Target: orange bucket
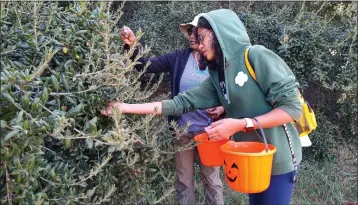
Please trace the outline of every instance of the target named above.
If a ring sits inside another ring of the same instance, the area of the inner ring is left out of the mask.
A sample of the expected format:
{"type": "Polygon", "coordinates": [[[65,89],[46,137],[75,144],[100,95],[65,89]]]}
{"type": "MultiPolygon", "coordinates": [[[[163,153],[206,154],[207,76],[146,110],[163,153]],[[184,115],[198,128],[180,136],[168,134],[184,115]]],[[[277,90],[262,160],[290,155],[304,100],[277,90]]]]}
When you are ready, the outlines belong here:
{"type": "Polygon", "coordinates": [[[258,123],[265,143],[255,142],[238,142],[230,141],[220,147],[224,157],[224,164],[225,178],[226,182],[231,189],[238,192],[254,194],[252,193],[259,193],[265,191],[269,187],[270,183],[273,159],[273,156],[276,151],[276,147],[272,145],[267,143],[267,141],[260,124],[258,123]]]}
{"type": "Polygon", "coordinates": [[[209,141],[207,133],[203,133],[194,137],[195,142],[196,141],[200,159],[201,163],[205,165],[206,166],[220,166],[224,164],[224,161],[222,153],[220,150],[220,146],[221,146],[229,141],[228,140],[214,141],[209,141]]]}

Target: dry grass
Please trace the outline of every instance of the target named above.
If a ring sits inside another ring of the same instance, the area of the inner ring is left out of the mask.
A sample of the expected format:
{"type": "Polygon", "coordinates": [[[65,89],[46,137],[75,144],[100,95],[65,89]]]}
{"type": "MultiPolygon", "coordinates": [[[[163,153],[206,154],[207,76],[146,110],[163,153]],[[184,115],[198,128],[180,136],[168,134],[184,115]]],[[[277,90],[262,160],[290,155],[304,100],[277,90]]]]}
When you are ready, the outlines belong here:
{"type": "MultiPolygon", "coordinates": [[[[357,195],[358,191],[357,184],[357,155],[351,152],[351,150],[346,147],[342,147],[337,153],[336,160],[333,162],[325,162],[303,161],[300,166],[299,174],[292,201],[292,204],[303,204],[307,205],[312,204],[312,205],[323,204],[345,204],[350,205],[357,204],[358,197],[357,195]]],[[[225,184],[224,190],[225,204],[231,205],[232,204],[248,204],[248,196],[237,192],[233,191],[225,184]]],[[[198,197],[199,204],[204,204],[203,190],[199,185],[197,188],[199,199],[198,197]]],[[[198,174],[197,178],[198,186],[200,183],[200,178],[198,174]]],[[[223,174],[222,175],[223,182],[224,181],[223,174]]]]}
{"type": "MultiPolygon", "coordinates": [[[[317,162],[308,160],[304,160],[301,164],[296,186],[291,204],[303,205],[313,205],[322,204],[357,205],[358,198],[357,173],[357,154],[347,147],[346,146],[336,150],[334,154],[336,160],[329,162],[317,162]]],[[[229,188],[224,181],[223,169],[221,172],[221,176],[224,183],[224,190],[225,204],[229,205],[234,204],[248,204],[248,195],[236,192],[229,188]]],[[[204,204],[204,196],[199,173],[199,167],[197,164],[195,177],[196,183],[196,188],[197,204],[204,204]]],[[[166,204],[178,204],[175,195],[166,200],[166,204]]]]}

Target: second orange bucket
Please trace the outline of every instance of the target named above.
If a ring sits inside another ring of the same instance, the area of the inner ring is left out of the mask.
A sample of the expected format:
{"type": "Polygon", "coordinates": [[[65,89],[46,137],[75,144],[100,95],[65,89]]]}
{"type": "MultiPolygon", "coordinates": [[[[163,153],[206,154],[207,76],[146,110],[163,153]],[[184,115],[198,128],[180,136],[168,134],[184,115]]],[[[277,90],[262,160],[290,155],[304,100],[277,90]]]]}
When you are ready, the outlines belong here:
{"type": "Polygon", "coordinates": [[[228,140],[216,141],[211,141],[208,139],[208,135],[207,133],[203,133],[194,137],[195,142],[196,141],[200,159],[201,163],[207,166],[222,166],[224,163],[224,161],[222,153],[219,147],[229,141],[228,140]]]}

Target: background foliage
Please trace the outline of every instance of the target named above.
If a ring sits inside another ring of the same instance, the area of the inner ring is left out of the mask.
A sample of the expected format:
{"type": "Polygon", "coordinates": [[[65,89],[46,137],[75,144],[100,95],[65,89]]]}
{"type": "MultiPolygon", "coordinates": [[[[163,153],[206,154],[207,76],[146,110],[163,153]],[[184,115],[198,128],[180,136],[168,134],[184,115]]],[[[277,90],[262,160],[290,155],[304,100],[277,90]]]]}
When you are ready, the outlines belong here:
{"type": "MultiPolygon", "coordinates": [[[[166,2],[126,2],[122,8],[122,2],[84,3],[1,2],[1,103],[1,180],[6,183],[1,188],[1,202],[9,204],[161,204],[176,204],[173,188],[174,183],[173,154],[176,148],[172,146],[166,121],[163,117],[119,115],[112,119],[101,116],[98,112],[110,101],[142,102],[166,98],[169,88],[167,74],[161,84],[161,76],[148,75],[132,71],[133,63],[123,51],[116,26],[129,26],[141,36],[152,51],[146,50],[142,55],[157,55],[187,46],[187,41],[179,31],[178,24],[191,21],[196,14],[219,8],[229,8],[237,12],[247,28],[252,44],[261,44],[279,54],[293,70],[303,89],[305,98],[314,106],[319,128],[310,135],[314,146],[304,149],[304,157],[293,201],[298,204],[309,204],[326,203],[340,204],[357,201],[357,154],[356,149],[357,137],[357,2],[177,2],[166,2]]],[[[232,191],[225,187],[225,204],[247,204],[247,196],[232,191]]],[[[204,200],[201,186],[197,186],[198,200],[201,204],[204,200]]]]}
{"type": "Polygon", "coordinates": [[[357,3],[309,2],[199,2],[128,2],[124,8],[124,14],[117,25],[126,25],[136,30],[141,29],[145,34],[142,39],[151,47],[151,55],[158,55],[174,49],[179,49],[188,46],[188,42],[180,32],[178,24],[190,22],[196,14],[220,8],[229,8],[237,13],[245,25],[253,45],[258,44],[263,45],[279,54],[295,73],[304,93],[305,98],[312,104],[318,117],[319,129],[312,134],[313,146],[305,150],[308,155],[317,159],[324,159],[332,157],[331,149],[337,149],[337,145],[345,142],[353,146],[357,144],[357,66],[357,3]]]}

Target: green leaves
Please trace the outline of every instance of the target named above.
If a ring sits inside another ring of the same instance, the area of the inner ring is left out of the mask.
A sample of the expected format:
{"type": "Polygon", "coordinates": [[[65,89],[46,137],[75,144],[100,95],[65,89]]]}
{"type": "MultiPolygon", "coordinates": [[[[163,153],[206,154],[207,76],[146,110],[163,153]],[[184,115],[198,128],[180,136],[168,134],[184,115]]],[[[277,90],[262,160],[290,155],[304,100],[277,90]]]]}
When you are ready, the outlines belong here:
{"type": "Polygon", "coordinates": [[[59,90],[60,88],[60,86],[57,78],[55,77],[57,76],[51,75],[51,82],[55,90],[59,90]]]}
{"type": "Polygon", "coordinates": [[[21,131],[17,130],[14,130],[9,132],[5,135],[4,139],[4,143],[5,142],[15,136],[18,136],[18,133],[21,131]]]}
{"type": "Polygon", "coordinates": [[[49,96],[49,92],[47,88],[45,87],[44,87],[41,93],[41,97],[40,97],[43,104],[45,104],[47,101],[49,96]]]}
{"type": "MultiPolygon", "coordinates": [[[[94,117],[94,118],[87,122],[84,128],[85,132],[86,130],[90,130],[89,131],[91,135],[91,136],[96,137],[97,133],[97,117],[94,117]]],[[[89,137],[86,139],[86,143],[89,149],[92,149],[94,144],[94,142],[93,138],[89,137]]],[[[96,145],[97,147],[97,144],[96,145]]]]}
{"type": "Polygon", "coordinates": [[[92,149],[93,147],[93,139],[89,138],[87,138],[86,141],[86,143],[89,149],[92,149]]]}
{"type": "Polygon", "coordinates": [[[15,123],[18,124],[23,120],[24,111],[20,111],[17,116],[16,119],[15,123]]]}
{"type": "Polygon", "coordinates": [[[12,103],[15,103],[15,101],[12,96],[8,93],[1,93],[2,96],[7,100],[12,103]]]}
{"type": "Polygon", "coordinates": [[[2,130],[7,127],[7,122],[4,120],[0,120],[0,126],[2,130]]]}
{"type": "Polygon", "coordinates": [[[75,35],[85,34],[89,32],[88,30],[80,30],[76,32],[75,31],[75,35]]]}
{"type": "MultiPolygon", "coordinates": [[[[1,158],[7,165],[2,170],[7,170],[11,180],[10,192],[12,193],[13,204],[90,204],[113,203],[118,195],[126,202],[131,201],[135,195],[122,192],[125,189],[116,189],[114,185],[126,187],[129,193],[134,193],[140,184],[151,185],[151,180],[132,183],[128,180],[121,180],[129,174],[133,166],[146,166],[153,164],[158,155],[153,138],[163,131],[161,126],[144,133],[143,128],[148,126],[149,120],[143,120],[139,117],[131,118],[128,124],[125,114],[116,121],[108,117],[101,116],[99,111],[112,99],[127,99],[149,95],[148,89],[141,90],[140,79],[141,74],[132,70],[135,63],[122,53],[122,43],[115,28],[120,15],[111,13],[109,2],[85,2],[69,4],[68,8],[62,8],[51,2],[11,2],[11,6],[5,8],[1,21],[1,66],[1,140],[1,158]],[[143,144],[135,143],[144,136],[152,143],[145,148],[143,144]],[[108,163],[110,159],[101,161],[112,153],[117,155],[108,163]]],[[[171,157],[163,157],[163,162],[171,162],[171,157]]],[[[6,173],[1,171],[0,178],[5,179],[6,173]]],[[[165,120],[161,119],[155,122],[166,124],[165,120]]],[[[0,201],[7,203],[5,194],[0,201]]],[[[0,188],[1,193],[7,193],[6,189],[0,188]]]]}
{"type": "Polygon", "coordinates": [[[70,116],[74,116],[79,114],[84,110],[82,109],[86,106],[82,103],[79,104],[71,109],[67,112],[67,116],[72,117],[70,116]]]}

